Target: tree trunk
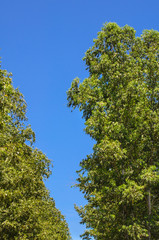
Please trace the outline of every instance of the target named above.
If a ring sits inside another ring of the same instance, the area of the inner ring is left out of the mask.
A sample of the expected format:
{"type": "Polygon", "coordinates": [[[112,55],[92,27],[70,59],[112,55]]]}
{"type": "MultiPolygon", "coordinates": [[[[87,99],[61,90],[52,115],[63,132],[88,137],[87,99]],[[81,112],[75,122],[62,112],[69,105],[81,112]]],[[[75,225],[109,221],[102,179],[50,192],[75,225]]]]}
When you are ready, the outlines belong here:
{"type": "Polygon", "coordinates": [[[150,225],[151,215],[151,192],[149,187],[148,194],[148,212],[149,218],[148,216],[149,221],[148,226],[148,236],[149,234],[148,239],[151,240],[151,229],[150,225]]]}

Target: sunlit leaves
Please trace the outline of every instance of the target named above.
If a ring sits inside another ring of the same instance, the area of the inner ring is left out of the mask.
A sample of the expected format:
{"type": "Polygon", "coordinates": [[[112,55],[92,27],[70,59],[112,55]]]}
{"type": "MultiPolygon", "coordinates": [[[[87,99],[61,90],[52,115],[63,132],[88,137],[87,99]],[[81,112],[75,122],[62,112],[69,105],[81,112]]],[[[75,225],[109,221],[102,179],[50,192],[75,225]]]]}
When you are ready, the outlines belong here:
{"type": "Polygon", "coordinates": [[[88,202],[85,206],[77,210],[88,230],[82,235],[83,239],[88,239],[92,236],[96,239],[111,239],[115,240],[124,239],[134,240],[143,239],[152,239],[157,240],[159,237],[158,223],[159,219],[159,196],[158,192],[159,182],[159,160],[158,156],[159,150],[159,32],[152,30],[145,30],[140,38],[135,36],[135,30],[129,26],[121,27],[114,23],[107,23],[102,29],[94,41],[94,45],[86,52],[84,59],[90,76],[80,83],[79,79],[75,79],[72,83],[71,87],[68,91],[68,106],[73,108],[78,107],[82,111],[85,122],[85,130],[96,142],[93,149],[93,154],[89,155],[86,159],[82,160],[80,164],[79,176],[77,185],[83,193],[88,202]]]}
{"type": "Polygon", "coordinates": [[[0,168],[0,239],[5,240],[11,239],[18,240],[27,240],[31,239],[40,240],[52,239],[61,240],[66,240],[70,239],[68,227],[64,218],[56,207],[53,199],[49,197],[49,192],[46,188],[43,181],[44,179],[49,177],[51,173],[50,168],[50,161],[45,154],[32,146],[35,141],[35,135],[30,125],[27,125],[26,118],[26,104],[22,95],[18,89],[14,89],[12,83],[11,74],[6,73],[8,71],[0,70],[0,157],[1,161],[0,168]]]}

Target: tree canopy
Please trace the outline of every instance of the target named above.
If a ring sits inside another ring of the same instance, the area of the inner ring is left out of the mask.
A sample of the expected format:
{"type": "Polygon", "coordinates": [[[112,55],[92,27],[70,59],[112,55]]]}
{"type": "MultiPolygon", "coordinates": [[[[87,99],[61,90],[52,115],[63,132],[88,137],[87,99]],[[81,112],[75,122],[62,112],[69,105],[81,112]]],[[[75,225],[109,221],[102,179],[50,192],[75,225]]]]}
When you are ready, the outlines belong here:
{"type": "Polygon", "coordinates": [[[12,84],[11,74],[8,74],[6,70],[0,69],[0,157],[1,161],[0,168],[0,239],[3,240],[21,240],[32,240],[30,239],[39,240],[69,240],[70,236],[67,224],[62,214],[55,206],[54,200],[50,197],[49,192],[46,188],[43,180],[49,177],[51,173],[50,168],[50,160],[39,150],[34,147],[35,135],[31,128],[27,123],[26,112],[26,104],[22,95],[17,88],[15,90],[12,84]]]}
{"type": "Polygon", "coordinates": [[[87,231],[82,235],[83,239],[96,239],[101,240],[105,239],[116,240],[122,239],[129,240],[149,239],[158,240],[159,236],[159,139],[159,32],[152,30],[145,30],[140,37],[136,37],[134,28],[128,26],[120,27],[115,23],[107,23],[102,29],[94,41],[94,45],[86,52],[84,59],[90,76],[80,83],[78,78],[74,79],[70,88],[67,93],[68,99],[68,106],[74,108],[78,107],[83,113],[83,117],[85,120],[85,131],[96,142],[93,149],[93,153],[89,155],[81,161],[77,186],[82,191],[87,202],[85,206],[76,208],[81,218],[81,223],[86,225],[87,231]]]}

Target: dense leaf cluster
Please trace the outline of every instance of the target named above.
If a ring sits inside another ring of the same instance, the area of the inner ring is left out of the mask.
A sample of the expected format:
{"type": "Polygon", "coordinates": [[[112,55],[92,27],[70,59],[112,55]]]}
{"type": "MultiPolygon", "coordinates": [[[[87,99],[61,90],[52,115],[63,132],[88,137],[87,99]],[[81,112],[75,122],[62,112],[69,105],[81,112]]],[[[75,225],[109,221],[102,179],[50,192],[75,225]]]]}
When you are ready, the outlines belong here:
{"type": "Polygon", "coordinates": [[[96,142],[93,153],[85,159],[81,161],[78,182],[78,186],[85,196],[87,203],[83,208],[76,207],[78,212],[82,219],[82,223],[86,224],[87,230],[83,235],[83,239],[91,239],[91,237],[100,240],[106,239],[117,240],[159,239],[159,162],[159,32],[152,30],[145,30],[141,36],[136,38],[134,29],[128,26],[120,27],[114,23],[109,23],[104,25],[93,45],[86,53],[84,58],[89,72],[89,77],[79,84],[79,79],[77,78],[73,81],[71,87],[68,91],[68,106],[75,108],[77,106],[82,113],[85,120],[85,130],[96,142]]]}
{"type": "Polygon", "coordinates": [[[30,126],[26,126],[26,104],[21,93],[13,87],[11,77],[12,76],[5,71],[0,69],[0,161],[1,159],[0,168],[0,240],[53,240],[69,240],[70,238],[68,227],[64,218],[56,207],[53,199],[49,195],[49,193],[44,184],[43,180],[49,177],[51,172],[49,168],[50,164],[50,160],[39,150],[34,148],[32,144],[35,140],[35,135],[30,126]]]}

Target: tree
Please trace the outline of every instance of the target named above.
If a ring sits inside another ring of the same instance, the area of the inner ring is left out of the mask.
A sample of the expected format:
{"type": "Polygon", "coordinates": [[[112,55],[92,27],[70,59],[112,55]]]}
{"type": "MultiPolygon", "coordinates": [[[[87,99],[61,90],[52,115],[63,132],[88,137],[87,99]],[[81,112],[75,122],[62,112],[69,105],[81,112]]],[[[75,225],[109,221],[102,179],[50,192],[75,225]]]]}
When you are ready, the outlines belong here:
{"type": "Polygon", "coordinates": [[[45,186],[43,180],[49,177],[51,173],[49,168],[50,164],[50,160],[38,149],[34,148],[33,144],[35,141],[35,135],[30,126],[27,126],[26,121],[26,104],[22,94],[12,86],[11,74],[8,74],[7,71],[0,69],[0,157],[1,161],[0,168],[0,239],[3,240],[13,239],[30,240],[32,239],[37,240],[49,240],[53,239],[58,240],[66,240],[70,239],[68,227],[64,218],[58,209],[56,209],[54,201],[50,196],[48,191],[45,186]]]}
{"type": "Polygon", "coordinates": [[[87,204],[83,207],[75,207],[82,219],[81,223],[86,225],[87,231],[82,235],[83,239],[110,239],[117,240],[121,239],[126,240],[151,239],[155,240],[159,239],[159,139],[159,32],[152,30],[145,30],[140,38],[135,36],[135,30],[128,26],[120,27],[115,23],[109,23],[104,25],[93,45],[86,53],[84,59],[90,76],[80,83],[78,77],[73,81],[71,87],[67,92],[68,100],[68,106],[74,108],[78,107],[83,113],[83,117],[85,120],[85,130],[96,142],[93,148],[93,153],[89,155],[85,159],[81,161],[77,186],[84,194],[87,204]]]}

